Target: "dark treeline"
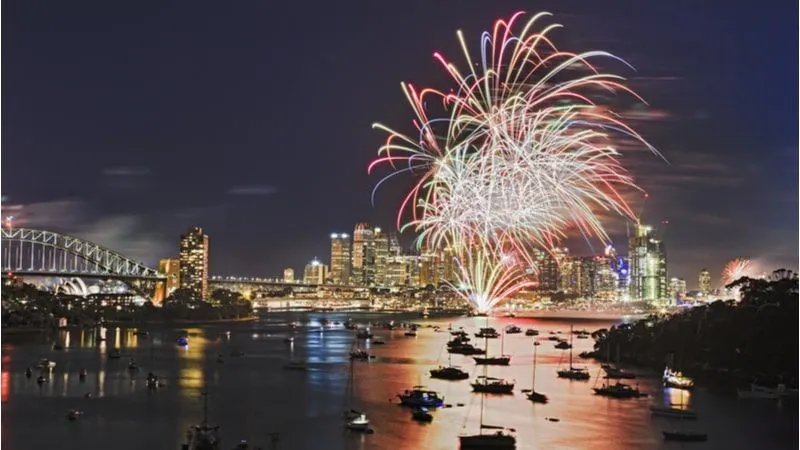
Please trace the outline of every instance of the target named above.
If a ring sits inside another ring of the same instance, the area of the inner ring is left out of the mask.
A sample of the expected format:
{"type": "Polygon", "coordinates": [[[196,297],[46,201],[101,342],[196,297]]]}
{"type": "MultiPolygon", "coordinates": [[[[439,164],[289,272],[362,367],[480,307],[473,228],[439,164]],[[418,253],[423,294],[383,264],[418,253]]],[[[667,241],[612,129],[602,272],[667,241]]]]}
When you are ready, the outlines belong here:
{"type": "Polygon", "coordinates": [[[785,269],[776,270],[768,279],[741,278],[726,287],[739,288],[741,295],[741,301],[717,301],[668,316],[653,315],[643,320],[597,331],[594,357],[602,359],[619,357],[620,361],[662,370],[669,360],[675,368],[700,379],[727,380],[734,383],[757,381],[768,384],[786,383],[796,387],[798,380],[798,276],[785,269]]]}

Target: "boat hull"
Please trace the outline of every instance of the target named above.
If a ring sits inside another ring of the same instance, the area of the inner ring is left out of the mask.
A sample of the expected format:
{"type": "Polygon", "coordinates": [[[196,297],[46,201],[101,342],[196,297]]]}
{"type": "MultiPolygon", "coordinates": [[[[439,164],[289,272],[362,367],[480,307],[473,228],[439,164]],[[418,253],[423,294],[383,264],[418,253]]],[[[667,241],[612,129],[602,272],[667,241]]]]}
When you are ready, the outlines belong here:
{"type": "Polygon", "coordinates": [[[486,385],[478,383],[471,383],[474,392],[493,394],[512,394],[514,386],[513,384],[505,385],[486,385]]]}
{"type": "Polygon", "coordinates": [[[485,435],[478,435],[460,436],[460,447],[462,450],[475,449],[506,449],[511,450],[516,449],[516,439],[512,436],[504,434],[496,434],[494,435],[489,434],[485,435]]]}
{"type": "Polygon", "coordinates": [[[501,365],[506,366],[510,364],[510,358],[488,357],[472,357],[477,365],[501,365]]]}
{"type": "Polygon", "coordinates": [[[541,403],[543,404],[548,402],[548,399],[546,395],[533,391],[527,395],[528,399],[533,402],[536,403],[541,403]]]}
{"type": "Polygon", "coordinates": [[[708,436],[704,433],[680,432],[674,432],[662,431],[665,440],[671,441],[694,442],[702,442],[708,440],[708,436]]]}
{"type": "Polygon", "coordinates": [[[684,410],[669,408],[665,408],[651,407],[651,414],[654,416],[658,416],[672,418],[677,418],[685,420],[697,420],[697,414],[693,411],[684,410]]]}

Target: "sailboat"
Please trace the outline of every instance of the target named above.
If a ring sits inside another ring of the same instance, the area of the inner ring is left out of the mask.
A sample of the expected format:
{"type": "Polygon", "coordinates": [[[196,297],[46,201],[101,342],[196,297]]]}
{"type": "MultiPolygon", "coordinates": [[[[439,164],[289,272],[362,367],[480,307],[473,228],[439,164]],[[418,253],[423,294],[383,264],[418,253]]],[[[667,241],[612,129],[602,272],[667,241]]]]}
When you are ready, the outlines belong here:
{"type": "Polygon", "coordinates": [[[350,430],[361,432],[369,432],[369,421],[364,412],[353,408],[354,386],[354,362],[351,358],[349,369],[348,380],[348,394],[347,399],[349,403],[349,408],[345,413],[345,427],[350,430]]]}
{"type": "Polygon", "coordinates": [[[585,381],[590,379],[591,377],[587,369],[583,368],[574,367],[572,363],[573,363],[573,354],[572,341],[574,334],[572,331],[572,324],[571,328],[569,344],[570,345],[569,352],[569,369],[558,370],[557,374],[559,378],[563,378],[575,380],[580,380],[585,381]]]}
{"type": "Polygon", "coordinates": [[[203,414],[203,419],[202,423],[191,427],[187,433],[187,443],[182,446],[183,450],[220,450],[219,426],[210,426],[207,419],[208,415],[208,393],[203,391],[202,395],[204,403],[203,414]]]}
{"type": "Polygon", "coordinates": [[[537,340],[534,343],[533,365],[532,382],[532,387],[530,391],[527,395],[528,399],[536,403],[547,403],[548,399],[546,395],[541,393],[536,392],[535,388],[536,370],[537,352],[537,348],[540,344],[537,340]]]}
{"type": "MultiPolygon", "coordinates": [[[[673,441],[694,442],[708,441],[708,437],[707,433],[686,430],[682,429],[671,431],[663,431],[664,440],[673,441]]],[[[683,410],[683,389],[680,392],[680,410],[683,410]]],[[[692,416],[681,416],[679,424],[682,424],[684,419],[690,419],[692,416]]]]}
{"type": "MultiPolygon", "coordinates": [[[[504,344],[505,332],[501,337],[501,354],[498,356],[488,356],[473,357],[477,365],[509,365],[511,358],[511,356],[503,354],[504,352],[504,344]]],[[[485,343],[485,352],[488,353],[488,343],[489,335],[484,335],[485,343]]]]}
{"type": "Polygon", "coordinates": [[[469,378],[469,374],[458,367],[452,365],[451,360],[451,354],[452,353],[448,352],[448,366],[446,367],[439,366],[437,369],[430,370],[431,378],[443,379],[448,380],[461,380],[469,378]]]}
{"type": "Polygon", "coordinates": [[[618,379],[635,379],[636,375],[632,373],[625,371],[619,367],[620,351],[619,345],[618,343],[616,348],[617,354],[617,361],[616,365],[612,365],[610,361],[610,345],[608,348],[607,363],[600,366],[607,373],[607,378],[618,379]]]}
{"type": "MultiPolygon", "coordinates": [[[[512,394],[515,383],[502,379],[487,376],[488,365],[499,365],[504,363],[498,362],[484,361],[486,360],[491,360],[491,358],[487,358],[483,361],[479,361],[479,358],[474,358],[479,365],[484,365],[483,375],[478,377],[471,385],[474,392],[498,394],[512,394]]],[[[488,349],[488,339],[485,339],[484,351],[488,349]]],[[[504,365],[508,365],[508,361],[506,361],[504,365]]]]}
{"type": "Polygon", "coordinates": [[[503,427],[484,424],[484,407],[485,393],[481,393],[480,416],[480,423],[479,434],[463,435],[459,436],[461,450],[480,449],[514,450],[516,447],[516,438],[513,434],[516,430],[503,427]],[[495,430],[495,433],[484,434],[484,430],[495,430]]]}

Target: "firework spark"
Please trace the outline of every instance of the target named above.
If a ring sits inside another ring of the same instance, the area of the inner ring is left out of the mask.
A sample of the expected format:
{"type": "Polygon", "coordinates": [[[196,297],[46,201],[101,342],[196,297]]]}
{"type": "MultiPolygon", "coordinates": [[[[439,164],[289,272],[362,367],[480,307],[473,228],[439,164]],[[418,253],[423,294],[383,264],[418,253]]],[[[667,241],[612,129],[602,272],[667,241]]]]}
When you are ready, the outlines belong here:
{"type": "Polygon", "coordinates": [[[380,124],[373,125],[389,135],[369,169],[388,163],[395,171],[377,183],[376,189],[390,177],[409,172],[419,177],[398,208],[397,228],[413,227],[419,234],[418,244],[437,249],[445,245],[455,249],[461,274],[459,279],[472,292],[466,295],[474,305],[488,308],[527,284],[522,265],[530,258],[517,258],[519,267],[511,268],[502,262],[503,249],[512,248],[521,255],[532,246],[549,251],[574,226],[585,236],[609,240],[596,212],[609,211],[632,219],[636,216],[621,195],[624,190],[637,188],[620,161],[622,155],[614,145],[615,137],[634,138],[650,151],[657,152],[599,101],[598,93],[621,93],[642,100],[622,84],[622,77],[599,72],[588,60],[602,57],[622,61],[606,52],[569,53],[557,50],[549,35],[561,25],[550,24],[536,33],[534,26],[551,14],[543,12],[532,17],[517,34],[513,30],[523,13],[516,13],[509,21],[497,20],[492,32],[482,33],[480,63],[474,63],[461,32],[457,32],[468,69],[464,73],[438,53],[433,54],[454,82],[451,90],[421,89],[402,83],[402,88],[413,110],[418,136],[408,136],[380,124]],[[428,105],[442,104],[442,114],[432,119],[428,105]],[[583,76],[571,75],[583,68],[583,76]],[[403,226],[403,217],[411,217],[403,226]]]}
{"type": "Polygon", "coordinates": [[[752,278],[756,277],[757,269],[751,260],[744,258],[736,258],[727,263],[723,270],[721,280],[723,289],[726,286],[743,277],[748,277],[752,278]]]}

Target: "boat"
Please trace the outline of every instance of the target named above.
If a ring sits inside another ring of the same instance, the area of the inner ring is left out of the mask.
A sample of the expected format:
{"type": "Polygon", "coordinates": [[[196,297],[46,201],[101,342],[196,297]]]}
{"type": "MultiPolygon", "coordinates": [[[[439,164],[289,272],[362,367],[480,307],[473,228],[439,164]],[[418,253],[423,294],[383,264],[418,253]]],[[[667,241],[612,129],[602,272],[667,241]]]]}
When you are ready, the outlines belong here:
{"type": "Polygon", "coordinates": [[[41,376],[37,377],[37,384],[41,385],[47,382],[47,377],[43,375],[39,375],[41,376]]]}
{"type": "Polygon", "coordinates": [[[376,337],[371,340],[371,344],[374,345],[383,345],[386,343],[383,339],[379,337],[376,337]]]}
{"type": "Polygon", "coordinates": [[[53,369],[56,365],[56,363],[45,358],[46,359],[42,359],[37,362],[36,367],[43,370],[49,370],[53,369]]]}
{"type": "MultiPolygon", "coordinates": [[[[688,412],[683,415],[679,416],[679,425],[677,430],[666,431],[662,431],[663,435],[665,441],[697,442],[708,441],[708,435],[703,432],[693,431],[684,429],[682,425],[686,419],[687,420],[696,419],[696,413],[693,417],[689,415],[688,412]]],[[[683,390],[680,390],[680,396],[679,411],[684,411],[683,390]]]]}
{"type": "Polygon", "coordinates": [[[465,355],[469,355],[486,354],[485,350],[475,347],[470,344],[463,344],[456,346],[452,346],[448,348],[448,353],[452,353],[465,355]]]}
{"type": "Polygon", "coordinates": [[[573,347],[572,346],[569,342],[562,340],[555,345],[556,350],[557,349],[570,349],[573,347]]]}
{"type": "Polygon", "coordinates": [[[508,334],[517,334],[522,333],[522,332],[521,328],[515,325],[511,324],[505,328],[505,333],[508,334]]]}
{"type": "Polygon", "coordinates": [[[690,378],[685,376],[680,372],[676,372],[671,370],[668,365],[665,369],[663,375],[663,383],[665,387],[689,390],[694,387],[694,381],[690,378]]]}
{"type": "Polygon", "coordinates": [[[359,339],[369,339],[373,337],[373,335],[369,327],[365,328],[357,329],[356,336],[359,339]]]}
{"type": "Polygon", "coordinates": [[[352,431],[361,432],[370,432],[370,423],[365,412],[353,407],[354,401],[354,393],[355,373],[352,359],[351,361],[348,374],[347,401],[349,403],[348,408],[345,413],[344,422],[345,428],[352,431]]]}
{"type": "Polygon", "coordinates": [[[504,316],[504,317],[511,318],[516,318],[517,316],[515,315],[517,314],[512,311],[511,312],[507,312],[504,316]]]}
{"type": "Polygon", "coordinates": [[[161,387],[163,387],[163,383],[160,382],[157,376],[152,373],[149,373],[146,379],[146,387],[149,389],[157,389],[161,387]]]}
{"type": "Polygon", "coordinates": [[[440,366],[436,369],[432,369],[430,372],[432,378],[450,380],[461,380],[469,378],[469,374],[457,367],[452,365],[451,360],[451,355],[452,354],[448,353],[448,366],[446,367],[440,366]]]}
{"type": "MultiPolygon", "coordinates": [[[[569,352],[569,369],[562,369],[557,371],[557,376],[560,378],[585,381],[590,379],[591,376],[586,368],[579,368],[573,366],[573,350],[570,345],[569,352]]],[[[570,334],[570,341],[572,338],[572,334],[570,334]]]]}
{"type": "Polygon", "coordinates": [[[183,347],[184,347],[188,346],[189,342],[188,337],[182,336],[177,339],[177,345],[183,347]]]}
{"type": "Polygon", "coordinates": [[[208,404],[207,402],[208,396],[207,392],[203,392],[202,395],[204,401],[203,418],[202,424],[191,426],[187,432],[187,443],[183,444],[182,450],[220,450],[220,445],[219,426],[213,426],[209,425],[207,420],[208,412],[208,404]]]}
{"type": "Polygon", "coordinates": [[[414,410],[412,414],[412,420],[428,423],[433,421],[433,416],[426,407],[419,407],[414,410]]]}
{"type": "Polygon", "coordinates": [[[374,359],[374,356],[369,354],[366,350],[360,349],[353,349],[350,353],[350,359],[353,360],[367,360],[374,359]]]}
{"type": "Polygon", "coordinates": [[[477,377],[476,381],[471,384],[474,392],[497,394],[512,394],[515,383],[499,378],[489,377],[485,375],[477,377]]]}
{"type": "Polygon", "coordinates": [[[463,434],[459,436],[460,446],[461,450],[484,449],[515,450],[516,446],[516,438],[513,434],[516,430],[499,426],[484,424],[485,399],[486,393],[481,391],[480,400],[480,422],[478,434],[463,434]],[[493,433],[484,434],[484,430],[493,430],[493,433]]]}
{"type": "Polygon", "coordinates": [[[400,400],[401,405],[415,407],[437,408],[443,406],[444,402],[444,398],[440,396],[437,392],[427,389],[423,386],[414,386],[412,389],[403,391],[405,392],[397,395],[400,400]]]}
{"type": "Polygon", "coordinates": [[[539,331],[534,329],[528,329],[525,331],[525,335],[528,336],[537,336],[539,335],[539,331]]]}
{"type": "Polygon", "coordinates": [[[535,391],[535,386],[536,372],[537,352],[537,347],[541,344],[538,342],[534,342],[533,366],[532,375],[532,387],[530,391],[527,395],[528,399],[535,403],[543,403],[543,404],[548,402],[548,397],[544,394],[535,391]]]}
{"type": "MultiPolygon", "coordinates": [[[[631,386],[617,381],[615,384],[608,384],[604,383],[600,388],[593,388],[594,392],[598,395],[621,399],[646,397],[648,395],[639,391],[638,387],[631,386]]],[[[609,380],[607,376],[605,380],[609,380]]]]}
{"type": "MultiPolygon", "coordinates": [[[[496,356],[473,357],[477,365],[510,365],[511,356],[503,354],[504,352],[504,334],[501,339],[501,355],[496,356]]],[[[487,352],[488,350],[488,340],[489,336],[484,336],[485,342],[484,351],[487,352]]]]}
{"type": "Polygon", "coordinates": [[[290,337],[292,336],[283,339],[284,344],[285,343],[293,343],[294,341],[294,337],[290,337]]]}
{"type": "Polygon", "coordinates": [[[300,362],[293,362],[295,361],[287,363],[283,366],[284,370],[301,371],[306,371],[308,370],[308,366],[304,363],[300,362]]]}
{"type": "Polygon", "coordinates": [[[83,412],[79,410],[73,409],[72,409],[67,412],[66,417],[69,421],[75,421],[79,419],[83,414],[83,412]]]}
{"type": "Polygon", "coordinates": [[[481,338],[497,338],[499,337],[499,333],[493,328],[489,327],[484,327],[486,328],[480,328],[479,332],[474,334],[476,337],[481,338]]]}
{"type": "Polygon", "coordinates": [[[578,336],[577,334],[577,339],[589,339],[590,336],[583,334],[579,334],[578,336]]]}
{"type": "Polygon", "coordinates": [[[651,415],[672,418],[676,418],[688,420],[696,420],[697,416],[696,412],[689,410],[670,407],[664,407],[650,406],[651,415]]]}
{"type": "Polygon", "coordinates": [[[417,334],[416,330],[412,329],[410,330],[405,332],[404,335],[408,337],[416,337],[417,335],[417,334]]]}
{"type": "Polygon", "coordinates": [[[117,348],[113,348],[109,351],[108,356],[108,358],[111,359],[120,359],[121,357],[121,353],[119,349],[117,348]]]}
{"type": "Polygon", "coordinates": [[[606,378],[617,379],[635,379],[636,375],[632,373],[625,371],[619,367],[620,355],[620,348],[617,344],[616,351],[616,356],[617,360],[616,365],[612,365],[610,361],[610,347],[608,347],[607,358],[607,363],[600,366],[606,373],[606,378]]]}
{"type": "Polygon", "coordinates": [[[138,365],[132,357],[128,364],[128,370],[131,371],[137,371],[139,370],[139,366],[138,365]]]}
{"type": "Polygon", "coordinates": [[[693,442],[703,442],[708,440],[708,436],[706,433],[698,432],[670,431],[663,431],[664,440],[670,441],[693,442]]]}

